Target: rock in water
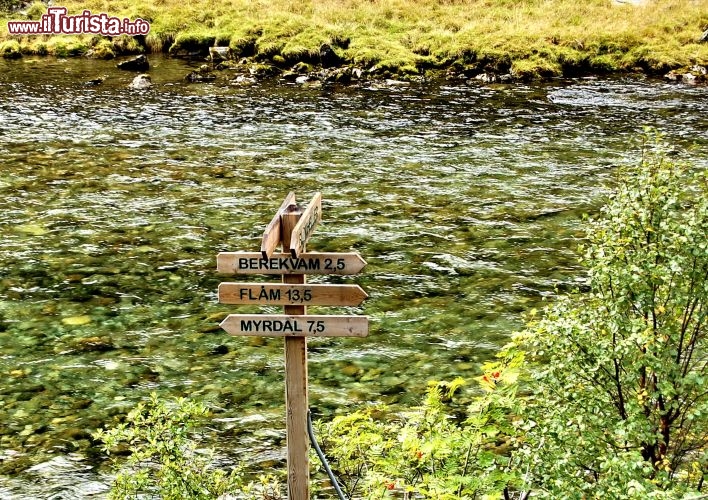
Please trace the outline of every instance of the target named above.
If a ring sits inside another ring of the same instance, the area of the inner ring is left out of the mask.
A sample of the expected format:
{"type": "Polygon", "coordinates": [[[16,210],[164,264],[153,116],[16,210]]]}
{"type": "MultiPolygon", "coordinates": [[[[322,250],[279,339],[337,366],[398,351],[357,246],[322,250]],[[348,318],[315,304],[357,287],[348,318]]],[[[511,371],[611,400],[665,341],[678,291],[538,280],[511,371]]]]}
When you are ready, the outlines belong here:
{"type": "Polygon", "coordinates": [[[191,83],[198,83],[209,82],[215,80],[216,76],[207,72],[198,71],[194,71],[185,76],[185,80],[191,83]]]}
{"type": "Polygon", "coordinates": [[[231,49],[228,47],[209,47],[209,54],[210,58],[213,63],[217,63],[227,61],[231,58],[231,49]]]}
{"type": "Polygon", "coordinates": [[[124,61],[117,64],[117,68],[122,70],[133,71],[147,71],[149,68],[149,63],[145,55],[141,54],[131,59],[124,61]]]}
{"type": "Polygon", "coordinates": [[[105,76],[101,76],[94,79],[89,80],[85,82],[84,83],[85,86],[97,86],[103,83],[105,79],[105,76]]]}
{"type": "Polygon", "coordinates": [[[136,89],[146,89],[152,87],[151,77],[147,74],[141,74],[136,76],[133,80],[129,86],[129,88],[136,89]]]}

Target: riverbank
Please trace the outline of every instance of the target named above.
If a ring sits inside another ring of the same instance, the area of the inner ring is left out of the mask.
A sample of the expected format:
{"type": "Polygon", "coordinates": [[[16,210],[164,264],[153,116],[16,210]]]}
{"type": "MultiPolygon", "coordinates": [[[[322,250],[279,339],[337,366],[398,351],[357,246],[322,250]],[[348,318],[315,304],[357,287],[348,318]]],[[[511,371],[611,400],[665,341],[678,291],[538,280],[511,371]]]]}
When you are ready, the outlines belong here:
{"type": "MultiPolygon", "coordinates": [[[[108,4],[98,0],[83,2],[68,0],[61,3],[73,15],[85,10],[133,20],[140,17],[152,25],[147,37],[55,36],[10,36],[6,28],[0,40],[0,56],[15,57],[30,55],[81,56],[110,58],[125,54],[167,52],[176,56],[206,57],[210,45],[230,47],[231,58],[262,64],[266,72],[285,72],[301,65],[349,66],[377,73],[384,77],[425,75],[430,72],[473,77],[483,72],[521,79],[631,71],[640,71],[656,74],[708,63],[708,44],[699,41],[708,24],[707,1],[680,0],[648,1],[638,5],[607,0],[533,0],[513,1],[469,0],[440,2],[429,0],[378,0],[367,2],[349,0],[303,3],[280,0],[257,2],[242,0],[181,2],[165,0],[157,7],[143,0],[116,0],[108,4]]],[[[0,18],[4,26],[7,20],[38,19],[46,12],[46,4],[38,3],[0,18]]]]}

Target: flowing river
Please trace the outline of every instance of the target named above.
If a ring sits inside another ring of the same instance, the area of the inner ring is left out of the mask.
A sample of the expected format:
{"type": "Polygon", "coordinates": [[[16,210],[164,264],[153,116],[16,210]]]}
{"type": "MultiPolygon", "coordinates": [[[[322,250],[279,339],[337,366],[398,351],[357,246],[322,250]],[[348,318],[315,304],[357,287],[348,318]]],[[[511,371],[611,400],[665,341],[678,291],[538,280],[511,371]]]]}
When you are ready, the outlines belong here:
{"type": "MultiPolygon", "coordinates": [[[[675,86],[640,78],[564,80],[545,84],[500,86],[425,84],[311,88],[273,83],[245,86],[184,83],[187,62],[153,57],[153,88],[143,92],[126,88],[134,75],[115,70],[113,62],[39,59],[0,63],[0,498],[102,498],[109,482],[107,468],[89,432],[114,423],[153,391],[164,397],[190,396],[208,403],[214,414],[212,442],[227,465],[243,458],[254,467],[282,467],[284,439],[282,339],[230,337],[217,326],[227,313],[280,312],[280,308],[216,304],[216,287],[228,278],[215,273],[215,256],[220,251],[258,251],[262,231],[287,193],[293,189],[302,203],[322,191],[323,221],[308,244],[311,251],[359,251],[369,265],[354,277],[311,277],[311,282],[360,284],[371,296],[360,308],[311,308],[312,313],[368,314],[371,334],[365,339],[317,339],[310,342],[310,400],[315,415],[329,417],[375,401],[403,407],[417,403],[429,380],[479,376],[479,369],[523,322],[523,313],[585,282],[575,251],[583,235],[582,214],[595,212],[615,180],[616,167],[639,161],[638,137],[644,125],[654,126],[697,165],[708,166],[708,103],[706,87],[675,86]],[[101,74],[109,77],[98,87],[84,85],[101,74]]],[[[257,276],[238,281],[277,282],[277,277],[257,276]]]]}

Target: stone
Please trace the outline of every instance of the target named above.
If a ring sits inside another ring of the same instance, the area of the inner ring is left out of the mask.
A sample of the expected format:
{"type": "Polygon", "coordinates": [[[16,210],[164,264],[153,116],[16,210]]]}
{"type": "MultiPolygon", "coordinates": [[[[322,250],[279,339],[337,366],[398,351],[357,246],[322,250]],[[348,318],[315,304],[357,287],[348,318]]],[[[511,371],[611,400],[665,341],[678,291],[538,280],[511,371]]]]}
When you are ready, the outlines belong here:
{"type": "Polygon", "coordinates": [[[244,86],[253,85],[257,83],[257,79],[256,78],[244,75],[238,75],[233,81],[232,79],[232,84],[237,85],[244,86]]]}
{"type": "Polygon", "coordinates": [[[667,81],[677,82],[681,81],[682,77],[680,74],[672,70],[668,73],[664,75],[664,79],[669,80],[667,81]]]}
{"type": "Polygon", "coordinates": [[[299,76],[300,75],[296,72],[292,71],[287,71],[282,74],[282,79],[286,80],[287,81],[294,82],[299,76]]]}
{"type": "Polygon", "coordinates": [[[342,71],[338,71],[335,75],[335,79],[334,77],[335,82],[342,84],[346,84],[350,83],[352,78],[351,71],[349,68],[344,68],[342,71]]]}
{"type": "Polygon", "coordinates": [[[313,66],[305,62],[299,61],[301,62],[296,63],[291,69],[291,71],[300,74],[305,74],[310,73],[314,70],[313,66]]]}
{"type": "Polygon", "coordinates": [[[684,73],[681,78],[682,82],[689,84],[696,84],[698,81],[698,77],[692,73],[684,73]]]}
{"type": "Polygon", "coordinates": [[[151,77],[147,74],[141,74],[136,76],[133,80],[129,86],[129,88],[142,90],[143,89],[147,89],[152,86],[151,77]]]}
{"type": "Polygon", "coordinates": [[[299,76],[295,79],[295,83],[299,84],[303,84],[307,83],[310,79],[309,76],[305,75],[301,75],[303,76],[299,76]]]}
{"type": "Polygon", "coordinates": [[[149,63],[147,57],[142,54],[135,57],[125,61],[120,62],[116,65],[118,69],[130,71],[147,71],[149,68],[149,63]]]}
{"type": "Polygon", "coordinates": [[[410,82],[398,80],[390,79],[386,79],[385,81],[386,85],[391,86],[406,86],[410,85],[410,82]]]}
{"type": "Polygon", "coordinates": [[[232,56],[230,47],[209,47],[209,58],[213,63],[217,63],[230,60],[232,56]]]}
{"type": "Polygon", "coordinates": [[[329,44],[324,44],[320,47],[319,52],[320,62],[323,67],[333,67],[340,66],[343,61],[341,57],[335,52],[329,44]]]}
{"type": "Polygon", "coordinates": [[[474,79],[486,84],[492,83],[496,83],[498,80],[496,75],[489,73],[484,72],[476,76],[475,77],[474,79]]]}
{"type": "Polygon", "coordinates": [[[94,336],[92,337],[79,338],[73,343],[76,349],[81,352],[104,352],[114,350],[115,347],[110,338],[94,336]]]}
{"type": "Polygon", "coordinates": [[[354,68],[351,73],[352,79],[359,80],[362,78],[363,74],[363,70],[360,68],[354,68]]]}
{"type": "Polygon", "coordinates": [[[216,76],[212,74],[201,71],[194,71],[185,76],[185,80],[191,83],[198,83],[209,82],[215,80],[216,76]]]}
{"type": "Polygon", "coordinates": [[[105,79],[106,78],[102,76],[87,81],[83,83],[86,86],[97,86],[103,83],[105,79]]]}

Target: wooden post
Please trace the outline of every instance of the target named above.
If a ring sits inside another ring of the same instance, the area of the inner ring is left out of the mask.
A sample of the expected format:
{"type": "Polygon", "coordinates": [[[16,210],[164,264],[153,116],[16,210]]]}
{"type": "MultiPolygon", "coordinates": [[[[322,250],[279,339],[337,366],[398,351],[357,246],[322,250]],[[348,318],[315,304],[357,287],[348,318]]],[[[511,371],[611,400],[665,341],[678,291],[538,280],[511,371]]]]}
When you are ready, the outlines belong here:
{"type": "Polygon", "coordinates": [[[262,240],[260,253],[242,252],[222,252],[217,257],[217,270],[222,273],[243,274],[282,274],[282,284],[220,283],[218,295],[220,303],[241,304],[284,305],[284,314],[270,315],[229,314],[219,325],[230,335],[285,336],[286,419],[288,486],[288,500],[309,500],[309,481],[307,417],[308,411],[307,336],[328,337],[365,337],[368,333],[368,318],[364,316],[307,316],[307,305],[358,305],[368,296],[359,286],[345,285],[306,285],[306,274],[330,274],[345,275],[358,273],[367,263],[356,253],[306,253],[306,244],[322,217],[321,193],[317,193],[303,211],[295,203],[295,193],[291,192],[266,228],[262,240]],[[282,253],[274,253],[279,243],[282,247],[282,253]]]}
{"type": "MultiPolygon", "coordinates": [[[[309,468],[308,459],[309,441],[307,433],[308,391],[307,348],[307,337],[285,337],[286,419],[288,480],[288,500],[309,500],[309,468]]],[[[295,205],[291,205],[281,216],[281,237],[283,253],[289,252],[292,232],[303,213],[295,205]]],[[[286,274],[281,277],[284,284],[304,284],[306,280],[305,274],[286,274]]],[[[306,315],[306,305],[285,305],[284,314],[297,315],[306,315]]]]}

